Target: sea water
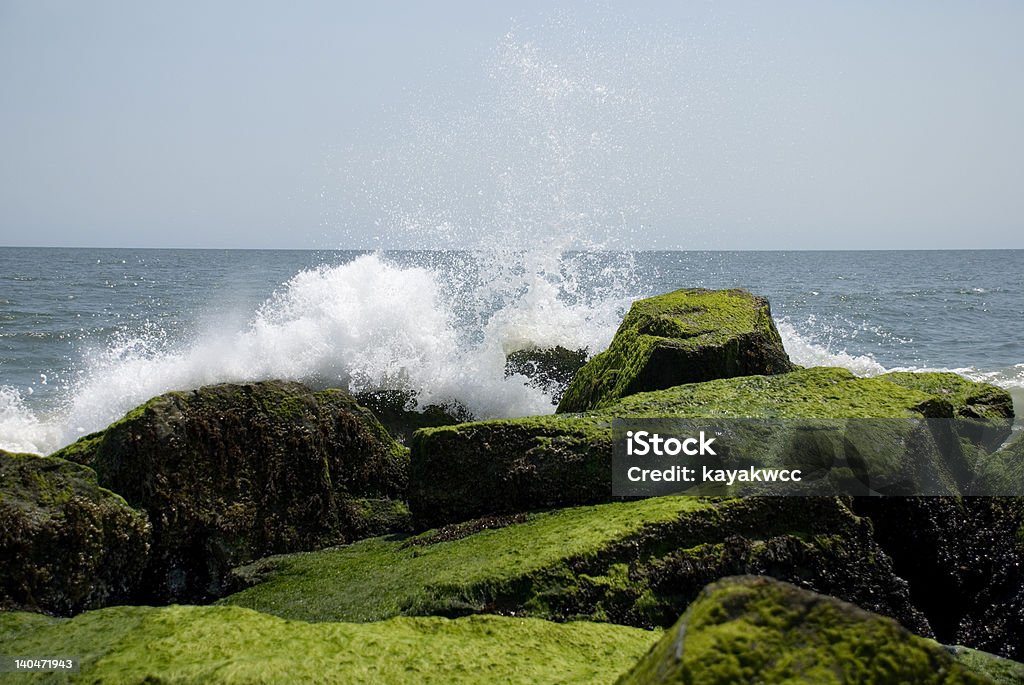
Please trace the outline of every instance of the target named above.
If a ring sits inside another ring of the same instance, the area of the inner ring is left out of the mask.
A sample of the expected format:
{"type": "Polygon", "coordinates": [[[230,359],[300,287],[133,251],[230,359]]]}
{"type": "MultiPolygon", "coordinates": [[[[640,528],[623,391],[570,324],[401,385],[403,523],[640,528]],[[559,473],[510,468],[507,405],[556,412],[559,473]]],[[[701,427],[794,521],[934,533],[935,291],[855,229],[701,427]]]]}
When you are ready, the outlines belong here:
{"type": "Polygon", "coordinates": [[[505,354],[517,349],[558,345],[598,352],[606,347],[631,300],[684,287],[744,287],[768,297],[787,351],[797,364],[842,366],[867,377],[891,370],[949,370],[1010,389],[1020,408],[1024,383],[1024,251],[704,252],[570,252],[532,256],[527,251],[496,256],[470,251],[400,252],[0,248],[0,449],[46,453],[109,424],[140,403],[162,392],[220,382],[282,378],[353,389],[400,387],[415,392],[421,405],[458,401],[479,419],[553,412],[550,398],[517,376],[505,377],[505,354]]]}
{"type": "MultiPolygon", "coordinates": [[[[949,369],[1017,391],[1024,387],[1024,251],[707,252],[634,250],[655,245],[736,245],[713,232],[720,210],[741,200],[745,181],[770,194],[772,174],[743,156],[756,140],[784,149],[788,118],[800,109],[799,98],[756,85],[771,59],[721,53],[713,31],[674,32],[625,24],[612,14],[600,13],[598,31],[562,13],[537,26],[514,26],[453,93],[426,91],[419,102],[379,118],[379,129],[354,131],[354,143],[325,161],[332,174],[323,190],[325,246],[380,245],[379,252],[0,248],[0,448],[47,453],[107,424],[159,393],[219,382],[282,378],[350,388],[402,387],[422,404],[458,402],[479,419],[552,412],[551,399],[519,377],[505,378],[505,354],[533,345],[604,350],[633,299],[685,287],[744,287],[769,298],[787,350],[797,364],[844,366],[863,376],[894,369],[949,369]]],[[[786,218],[750,217],[750,225],[778,225],[786,218]]]]}

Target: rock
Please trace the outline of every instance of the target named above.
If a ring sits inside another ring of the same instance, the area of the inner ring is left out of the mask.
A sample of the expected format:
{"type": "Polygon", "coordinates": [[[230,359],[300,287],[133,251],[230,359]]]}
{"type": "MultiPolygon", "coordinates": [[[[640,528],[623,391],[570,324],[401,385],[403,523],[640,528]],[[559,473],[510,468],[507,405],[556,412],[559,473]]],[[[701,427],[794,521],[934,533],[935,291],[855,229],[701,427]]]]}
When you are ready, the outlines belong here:
{"type": "Polygon", "coordinates": [[[733,685],[739,683],[906,683],[943,685],[985,683],[992,681],[960,664],[941,646],[911,634],[895,622],[835,599],[766,578],[736,576],[709,585],[651,651],[630,672],[618,681],[620,685],[654,685],[674,683],[693,685],[733,685]]]}
{"type": "Polygon", "coordinates": [[[989,384],[972,381],[950,372],[893,372],[877,377],[902,386],[930,394],[948,400],[953,408],[957,432],[973,445],[992,450],[1002,444],[1010,434],[1013,424],[1014,412],[1012,396],[1005,390],[989,384]]]}
{"type": "Polygon", "coordinates": [[[894,575],[888,558],[871,539],[871,526],[835,498],[757,498],[714,500],[689,497],[662,497],[622,502],[460,524],[430,531],[412,538],[364,540],[342,548],[264,559],[238,572],[256,585],[220,601],[305,621],[377,621],[401,614],[458,616],[483,612],[559,620],[597,620],[641,627],[670,626],[709,581],[740,573],[766,574],[834,595],[897,618],[916,631],[929,635],[930,627],[911,603],[906,583],[894,575]]]}
{"type": "Polygon", "coordinates": [[[722,378],[760,374],[768,375],[790,371],[795,368],[788,358],[772,318],[767,300],[740,289],[714,291],[690,288],[634,302],[607,350],[597,355],[581,368],[567,388],[558,407],[558,413],[580,412],[604,407],[632,394],[722,378]]]}
{"type": "Polygon", "coordinates": [[[472,415],[460,404],[444,405],[432,404],[418,410],[416,396],[414,392],[393,389],[385,390],[363,391],[353,396],[360,405],[369,409],[396,441],[403,445],[407,445],[415,431],[421,428],[452,425],[472,420],[472,415]]]}
{"type": "MultiPolygon", "coordinates": [[[[632,395],[611,406],[582,415],[563,415],[477,422],[418,431],[412,445],[409,492],[410,507],[420,526],[436,526],[484,516],[611,500],[611,421],[617,417],[642,417],[802,419],[897,419],[953,416],[950,402],[882,380],[858,378],[844,369],[814,368],[773,376],[750,376],[683,385],[660,391],[632,395]]],[[[938,478],[954,471],[962,477],[965,466],[956,452],[949,464],[937,460],[933,470],[938,478]]],[[[906,441],[928,428],[897,421],[898,437],[906,441]]],[[[751,443],[752,454],[774,459],[786,457],[771,454],[771,443],[751,443]]]]}
{"type": "MultiPolygon", "coordinates": [[[[289,621],[240,608],[219,606],[172,606],[168,607],[112,607],[61,621],[24,613],[0,614],[0,644],[12,655],[35,655],[62,647],[80,658],[81,671],[66,679],[86,683],[308,683],[348,685],[358,683],[470,685],[486,682],[521,685],[540,683],[579,684],[608,683],[638,660],[657,637],[649,631],[607,624],[587,623],[559,624],[540,620],[494,616],[476,616],[453,621],[436,617],[400,618],[372,623],[309,623],[289,621]]],[[[64,675],[45,674],[61,683],[64,675]]]]}
{"type": "Polygon", "coordinates": [[[877,541],[893,560],[896,573],[910,583],[914,604],[924,611],[939,641],[964,645],[1017,660],[1024,659],[1024,504],[1022,498],[976,497],[893,498],[856,498],[853,503],[856,512],[871,519],[877,541]]]}
{"type": "Polygon", "coordinates": [[[1003,448],[989,455],[985,455],[979,462],[977,479],[972,494],[982,495],[995,493],[1009,495],[1024,496],[1024,431],[1003,448]]]}
{"type": "Polygon", "coordinates": [[[60,615],[67,615],[124,601],[131,596],[146,564],[149,545],[150,530],[145,516],[129,507],[121,497],[98,486],[92,469],[61,459],[0,451],[0,565],[0,608],[33,610],[60,615]]]}
{"type": "Polygon", "coordinates": [[[121,494],[131,505],[147,512],[153,527],[153,547],[146,573],[147,602],[202,602],[223,594],[229,569],[268,554],[316,549],[402,528],[408,523],[401,500],[407,481],[407,452],[393,441],[373,415],[342,390],[313,391],[298,383],[272,381],[242,385],[222,384],[162,395],[140,406],[112,426],[62,450],[59,455],[94,466],[101,484],[121,494]]]}
{"type": "Polygon", "coordinates": [[[418,526],[424,528],[476,518],[481,516],[608,501],[611,497],[611,430],[609,421],[578,417],[568,420],[554,416],[479,422],[421,430],[413,435],[408,500],[418,526]]]}
{"type": "Polygon", "coordinates": [[[525,377],[529,386],[534,387],[549,395],[554,405],[559,403],[567,387],[586,362],[588,357],[586,349],[569,350],[559,345],[552,348],[536,348],[513,351],[506,356],[505,378],[518,374],[525,377]]]}
{"type": "Polygon", "coordinates": [[[981,651],[959,646],[945,647],[955,660],[976,674],[987,677],[996,685],[1019,685],[1024,682],[1024,664],[981,651]]]}

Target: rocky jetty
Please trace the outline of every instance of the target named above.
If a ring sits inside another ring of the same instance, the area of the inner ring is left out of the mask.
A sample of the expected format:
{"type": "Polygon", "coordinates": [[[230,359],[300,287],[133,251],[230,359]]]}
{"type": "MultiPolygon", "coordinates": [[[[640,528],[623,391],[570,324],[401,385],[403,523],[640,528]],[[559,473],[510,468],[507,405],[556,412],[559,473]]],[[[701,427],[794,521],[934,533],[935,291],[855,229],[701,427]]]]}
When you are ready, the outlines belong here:
{"type": "MultiPolygon", "coordinates": [[[[605,408],[578,415],[561,415],[475,422],[417,431],[412,444],[409,492],[409,504],[420,526],[436,526],[482,516],[611,500],[612,422],[615,417],[668,417],[692,419],[949,419],[969,406],[967,387],[998,402],[1010,397],[1004,390],[962,379],[963,393],[953,396],[919,390],[884,379],[858,378],[845,369],[810,368],[772,376],[748,376],[682,385],[659,391],[635,394],[605,408]]],[[[925,468],[921,473],[904,473],[905,463],[896,461],[875,466],[880,476],[912,490],[924,478],[939,483],[970,483],[973,463],[959,448],[958,435],[944,435],[956,426],[952,421],[936,421],[938,436],[931,433],[933,425],[900,421],[881,425],[895,450],[911,443],[923,445],[925,468]],[[955,443],[951,449],[940,449],[939,443],[955,443]]],[[[768,465],[785,461],[789,450],[801,448],[752,432],[743,457],[768,465]]],[[[874,431],[855,439],[864,444],[878,443],[874,431]]],[[[967,494],[950,485],[942,492],[952,495],[967,494]]],[[[861,421],[856,428],[875,429],[869,421],[861,421]]],[[[933,374],[922,374],[926,386],[933,374]]],[[[869,459],[868,450],[860,450],[869,459]]]]}
{"type": "Polygon", "coordinates": [[[163,394],[50,457],[0,454],[0,645],[26,655],[48,645],[79,645],[83,682],[300,680],[426,682],[817,683],[1024,683],[1024,654],[1024,498],[978,495],[1024,493],[1024,438],[1010,439],[1014,406],[1006,391],[947,373],[895,373],[863,379],[841,368],[795,368],[786,356],[765,300],[742,290],[682,290],[634,303],[608,349],[586,362],[583,350],[519,350],[507,356],[506,373],[562,399],[554,415],[474,422],[458,404],[419,411],[410,392],[383,390],[360,396],[283,381],[219,385],[163,394]],[[721,464],[777,468],[819,460],[831,483],[845,487],[870,472],[869,496],[764,497],[754,488],[625,499],[612,495],[613,423],[624,418],[690,421],[722,437],[721,464]],[[117,607],[117,603],[213,602],[219,606],[117,607]]]}

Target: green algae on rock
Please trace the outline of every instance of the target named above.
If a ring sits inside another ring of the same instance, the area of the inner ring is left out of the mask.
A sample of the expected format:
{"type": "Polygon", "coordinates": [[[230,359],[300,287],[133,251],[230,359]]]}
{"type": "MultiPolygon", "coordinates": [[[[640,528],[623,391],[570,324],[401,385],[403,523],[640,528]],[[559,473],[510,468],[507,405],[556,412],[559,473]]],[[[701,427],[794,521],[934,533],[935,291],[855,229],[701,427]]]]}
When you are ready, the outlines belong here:
{"type": "Polygon", "coordinates": [[[891,620],[838,600],[763,577],[727,578],[708,586],[675,625],[629,673],[619,680],[619,685],[657,685],[679,683],[690,685],[733,685],[737,683],[803,683],[818,685],[913,683],[922,685],[989,684],[993,681],[957,661],[941,646],[912,634],[891,620]]]}
{"type": "Polygon", "coordinates": [[[737,573],[767,574],[840,596],[896,618],[921,634],[930,634],[927,622],[911,604],[906,584],[893,574],[888,558],[873,542],[869,523],[853,515],[840,501],[828,498],[758,498],[712,500],[690,497],[664,497],[567,509],[510,519],[502,529],[468,527],[470,534],[431,531],[412,538],[377,538],[330,550],[267,558],[237,572],[256,585],[219,601],[291,618],[318,621],[374,621],[398,615],[459,615],[495,613],[559,620],[598,620],[642,627],[669,626],[708,582],[737,573]]]}
{"type": "MultiPolygon", "coordinates": [[[[875,419],[952,418],[954,408],[946,399],[881,380],[859,378],[843,368],[812,368],[771,376],[748,376],[682,385],[663,390],[635,394],[609,406],[581,415],[571,414],[476,422],[422,430],[415,433],[411,455],[409,495],[410,508],[420,525],[435,526],[483,516],[611,500],[612,420],[619,417],[736,418],[767,419],[875,419]]],[[[956,453],[951,464],[936,463],[933,472],[940,482],[962,479],[968,467],[956,453]]],[[[898,431],[900,440],[910,440],[919,428],[908,424],[898,431]]]]}
{"type": "Polygon", "coordinates": [[[429,527],[467,520],[490,514],[508,513],[608,501],[611,497],[611,459],[612,453],[610,421],[578,417],[543,416],[515,419],[486,421],[420,430],[413,436],[408,497],[417,525],[429,527]]]}
{"type": "Polygon", "coordinates": [[[405,506],[391,506],[381,500],[401,501],[407,481],[407,452],[393,441],[373,415],[340,389],[316,392],[298,383],[271,381],[244,385],[222,384],[185,392],[172,392],[150,400],[102,432],[87,437],[56,454],[94,466],[101,484],[121,494],[133,506],[147,511],[153,526],[153,546],[146,574],[147,601],[204,601],[224,593],[228,569],[268,554],[319,548],[406,527],[405,506]]]}
{"type": "Polygon", "coordinates": [[[951,372],[891,372],[877,378],[948,400],[952,406],[958,434],[972,445],[988,450],[995,449],[1009,437],[1013,425],[1014,411],[1012,396],[1006,390],[989,384],[973,381],[951,372]]]}
{"type": "MultiPolygon", "coordinates": [[[[546,683],[607,684],[635,663],[658,637],[659,633],[609,624],[579,623],[558,624],[534,619],[482,616],[451,620],[443,618],[397,618],[377,623],[308,623],[286,620],[236,607],[171,606],[167,607],[116,607],[86,613],[65,621],[19,613],[0,614],[0,642],[10,654],[49,654],[56,648],[82,658],[80,673],[60,676],[70,683],[356,683],[546,683]]],[[[53,678],[53,674],[41,673],[20,676],[36,682],[53,678]]]]}
{"type": "Polygon", "coordinates": [[[61,459],[0,451],[0,565],[0,608],[26,609],[66,615],[127,600],[133,593],[147,561],[150,531],[145,515],[129,507],[121,497],[98,486],[93,469],[61,459]]]}
{"type": "Polygon", "coordinates": [[[740,289],[713,291],[702,289],[685,289],[634,302],[606,351],[597,355],[581,368],[567,388],[558,407],[558,412],[577,412],[604,407],[628,395],[685,384],[738,376],[783,373],[794,369],[783,347],[781,338],[772,320],[768,300],[740,289]]]}

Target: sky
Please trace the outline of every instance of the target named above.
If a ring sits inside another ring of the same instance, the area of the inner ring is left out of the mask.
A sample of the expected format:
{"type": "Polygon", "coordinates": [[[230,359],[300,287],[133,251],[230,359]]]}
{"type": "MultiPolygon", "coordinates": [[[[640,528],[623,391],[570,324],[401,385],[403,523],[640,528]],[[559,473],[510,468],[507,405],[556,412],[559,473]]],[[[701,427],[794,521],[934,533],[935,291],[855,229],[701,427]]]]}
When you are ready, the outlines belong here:
{"type": "Polygon", "coordinates": [[[819,249],[1024,248],[1024,92],[1019,71],[1024,62],[1024,2],[599,2],[172,2],[0,0],[0,245],[222,248],[416,248],[479,246],[495,238],[528,244],[542,236],[561,245],[635,249],[819,249]]]}

